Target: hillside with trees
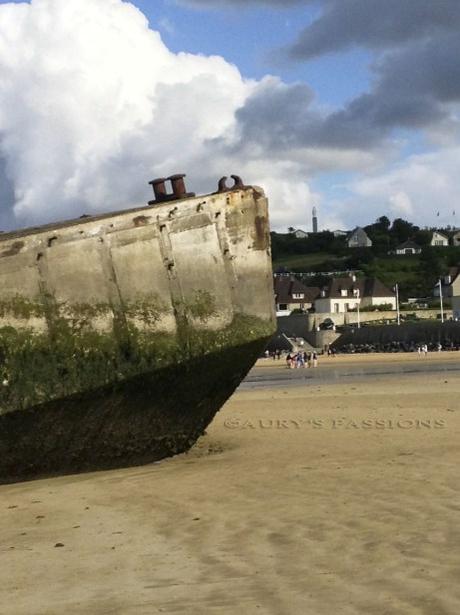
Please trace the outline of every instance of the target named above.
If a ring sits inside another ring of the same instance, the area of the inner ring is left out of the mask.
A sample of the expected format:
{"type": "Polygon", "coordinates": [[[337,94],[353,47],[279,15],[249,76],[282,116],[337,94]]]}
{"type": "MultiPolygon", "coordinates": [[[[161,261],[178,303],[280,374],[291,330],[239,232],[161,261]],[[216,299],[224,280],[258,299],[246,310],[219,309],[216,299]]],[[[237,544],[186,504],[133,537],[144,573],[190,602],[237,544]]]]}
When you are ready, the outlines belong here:
{"type": "Polygon", "coordinates": [[[294,273],[317,274],[304,280],[311,285],[322,285],[327,277],[321,274],[335,271],[358,270],[366,276],[379,278],[386,286],[393,287],[397,282],[400,288],[401,298],[432,296],[433,287],[441,275],[447,274],[449,268],[460,264],[460,246],[434,247],[430,245],[433,230],[440,230],[446,234],[451,233],[453,229],[423,229],[401,218],[397,218],[392,222],[385,216],[381,216],[373,224],[363,227],[374,244],[369,248],[348,248],[345,236],[335,237],[332,232],[324,231],[310,235],[306,238],[297,238],[292,232],[284,233],[272,233],[272,254],[274,271],[289,271],[294,273]],[[408,240],[412,240],[423,249],[420,255],[398,255],[394,253],[396,247],[408,240]]]}

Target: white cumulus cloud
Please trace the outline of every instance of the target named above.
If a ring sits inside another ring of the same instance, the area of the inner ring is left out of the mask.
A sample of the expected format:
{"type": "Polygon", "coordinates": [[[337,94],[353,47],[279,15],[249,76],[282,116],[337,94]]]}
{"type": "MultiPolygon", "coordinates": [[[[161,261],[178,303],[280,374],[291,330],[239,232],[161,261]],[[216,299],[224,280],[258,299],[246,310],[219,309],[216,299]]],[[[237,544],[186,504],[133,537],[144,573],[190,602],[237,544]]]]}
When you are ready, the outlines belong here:
{"type": "Polygon", "coordinates": [[[460,147],[452,147],[441,151],[412,155],[391,170],[385,170],[354,181],[349,186],[350,191],[355,195],[357,207],[367,208],[376,215],[386,214],[395,217],[403,217],[421,226],[436,224],[458,226],[457,211],[459,215],[458,196],[460,192],[460,177],[458,171],[460,147]]]}
{"type": "Polygon", "coordinates": [[[213,191],[220,176],[238,173],[245,182],[264,186],[270,199],[272,227],[280,231],[290,226],[309,228],[312,204],[321,206],[321,226],[346,226],[385,213],[412,215],[427,221],[434,208],[450,208],[458,193],[457,149],[411,158],[394,171],[378,171],[389,152],[382,143],[375,147],[355,139],[337,123],[336,113],[328,114],[315,101],[314,94],[305,83],[289,84],[269,75],[259,81],[244,78],[238,69],[221,57],[171,52],[140,11],[127,0],[33,0],[22,3],[0,5],[0,228],[4,229],[141,205],[151,198],[149,179],[186,171],[188,189],[200,192],[213,191]],[[332,201],[312,191],[309,181],[315,174],[331,171],[358,172],[362,175],[347,186],[354,203],[332,201]]]}
{"type": "Polygon", "coordinates": [[[149,28],[146,18],[132,4],[118,0],[33,0],[30,4],[9,4],[0,6],[0,150],[3,184],[7,178],[14,189],[14,204],[8,202],[5,195],[11,193],[4,185],[0,192],[3,220],[6,208],[12,206],[17,223],[28,223],[129,206],[145,202],[150,196],[147,183],[152,177],[184,170],[199,182],[207,179],[208,164],[202,164],[209,154],[207,142],[230,135],[235,121],[235,110],[241,106],[253,88],[252,82],[243,79],[238,69],[221,58],[170,53],[157,33],[149,28]]]}
{"type": "MultiPolygon", "coordinates": [[[[275,151],[258,143],[272,124],[268,120],[245,142],[241,143],[240,112],[263,83],[244,78],[236,67],[220,57],[171,52],[164,44],[158,32],[150,28],[146,18],[133,4],[120,0],[33,0],[29,3],[0,5],[0,228],[5,229],[140,205],[152,197],[147,182],[152,178],[184,171],[188,176],[188,188],[201,192],[214,190],[219,176],[239,173],[245,182],[263,186],[270,196],[273,227],[282,229],[291,224],[303,226],[316,196],[311,194],[306,175],[314,167],[324,168],[324,161],[313,148],[293,148],[278,157],[275,151]]],[[[286,86],[273,79],[273,91],[286,86]]],[[[343,150],[344,166],[348,166],[347,153],[343,150]]]]}

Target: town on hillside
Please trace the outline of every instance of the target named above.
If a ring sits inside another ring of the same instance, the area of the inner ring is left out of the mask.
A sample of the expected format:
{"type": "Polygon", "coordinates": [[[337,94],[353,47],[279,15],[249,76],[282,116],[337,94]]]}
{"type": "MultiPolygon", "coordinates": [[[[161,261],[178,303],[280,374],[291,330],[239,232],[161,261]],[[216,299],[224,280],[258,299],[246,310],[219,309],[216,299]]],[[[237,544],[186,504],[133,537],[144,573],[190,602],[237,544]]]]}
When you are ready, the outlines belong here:
{"type": "MultiPolygon", "coordinates": [[[[456,323],[460,318],[460,230],[455,228],[421,228],[399,217],[392,222],[385,216],[378,218],[375,223],[350,230],[318,230],[318,218],[314,210],[312,232],[290,227],[287,233],[271,232],[274,278],[274,289],[278,329],[275,345],[289,346],[283,336],[295,340],[310,340],[310,344],[321,351],[346,331],[381,325],[401,325],[418,322],[438,324],[451,322],[456,323]]],[[[409,340],[415,348],[419,341],[409,340]]]]}

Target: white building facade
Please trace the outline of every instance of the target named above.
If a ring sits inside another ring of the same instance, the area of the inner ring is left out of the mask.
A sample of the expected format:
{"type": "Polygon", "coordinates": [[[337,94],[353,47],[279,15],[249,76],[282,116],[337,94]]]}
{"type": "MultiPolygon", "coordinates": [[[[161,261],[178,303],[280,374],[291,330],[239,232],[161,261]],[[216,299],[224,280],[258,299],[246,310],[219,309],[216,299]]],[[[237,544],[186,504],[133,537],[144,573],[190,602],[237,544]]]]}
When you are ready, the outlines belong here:
{"type": "Polygon", "coordinates": [[[449,244],[449,240],[448,236],[438,231],[434,231],[432,237],[430,244],[431,246],[436,247],[447,247],[449,244]]]}
{"type": "Polygon", "coordinates": [[[372,241],[362,227],[358,227],[352,231],[347,239],[347,244],[349,248],[361,248],[372,247],[372,241]]]}
{"type": "Polygon", "coordinates": [[[364,278],[357,279],[354,275],[344,278],[335,278],[331,280],[326,288],[321,289],[320,293],[314,303],[316,313],[333,313],[340,314],[355,310],[373,306],[380,306],[385,305],[390,310],[396,310],[396,297],[395,293],[387,288],[378,279],[364,278]]]}
{"type": "Polygon", "coordinates": [[[451,285],[452,291],[452,300],[451,298],[453,315],[454,320],[460,320],[460,275],[458,275],[453,281],[451,285]]]}

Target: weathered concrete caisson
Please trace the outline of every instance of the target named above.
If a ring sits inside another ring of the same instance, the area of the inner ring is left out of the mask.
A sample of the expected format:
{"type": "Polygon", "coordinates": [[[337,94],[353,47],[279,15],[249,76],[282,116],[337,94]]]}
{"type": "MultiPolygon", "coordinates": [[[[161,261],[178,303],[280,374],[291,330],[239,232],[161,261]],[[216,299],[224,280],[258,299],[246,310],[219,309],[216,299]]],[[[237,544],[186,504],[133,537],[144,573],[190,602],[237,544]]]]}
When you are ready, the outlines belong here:
{"type": "Polygon", "coordinates": [[[150,206],[0,235],[0,483],[40,475],[129,465],[154,461],[189,449],[247,373],[275,329],[267,201],[260,188],[243,186],[238,177],[230,190],[221,179],[218,193],[198,197],[186,194],[182,176],[172,176],[173,194],[166,193],[164,180],[152,182],[157,197],[150,206]]]}

